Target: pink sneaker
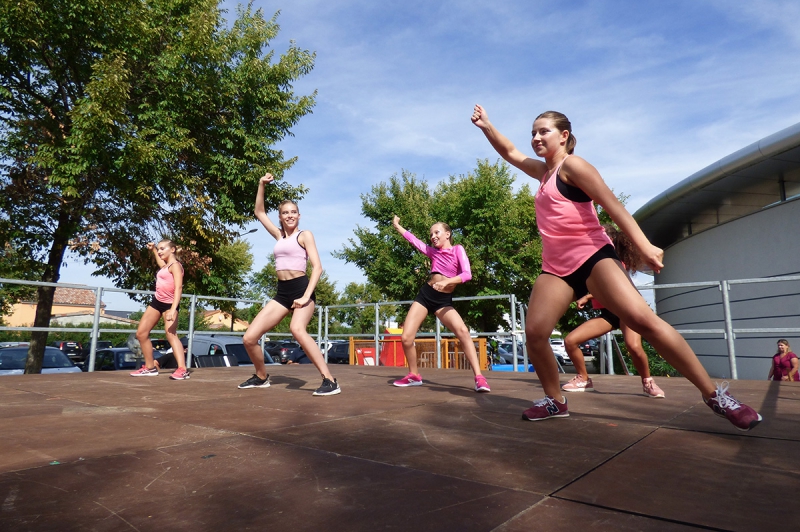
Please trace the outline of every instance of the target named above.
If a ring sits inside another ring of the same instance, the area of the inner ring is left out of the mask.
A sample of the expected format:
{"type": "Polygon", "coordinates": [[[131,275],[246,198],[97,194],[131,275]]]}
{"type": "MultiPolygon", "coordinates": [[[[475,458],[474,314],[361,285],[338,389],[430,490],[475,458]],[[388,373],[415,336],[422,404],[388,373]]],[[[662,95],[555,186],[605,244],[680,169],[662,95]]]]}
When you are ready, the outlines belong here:
{"type": "Polygon", "coordinates": [[[483,375],[475,376],[475,391],[480,392],[487,393],[491,391],[487,381],[483,375]]]}
{"type": "Polygon", "coordinates": [[[580,375],[577,375],[574,377],[561,387],[563,391],[571,392],[575,392],[594,391],[592,382],[591,378],[587,378],[587,380],[583,380],[580,375]]]}
{"type": "Polygon", "coordinates": [[[395,386],[400,387],[419,386],[423,384],[421,376],[422,375],[410,373],[408,375],[401,379],[394,381],[393,384],[395,386]]]}
{"type": "Polygon", "coordinates": [[[545,396],[545,398],[534,402],[533,406],[522,413],[522,420],[535,421],[558,417],[569,417],[566,398],[564,398],[564,402],[560,403],[550,396],[545,396]]]}
{"type": "Polygon", "coordinates": [[[135,377],[142,376],[158,376],[159,373],[157,368],[148,369],[146,366],[142,366],[139,370],[130,373],[130,375],[135,377]]]}
{"type": "Polygon", "coordinates": [[[663,391],[654,381],[652,377],[642,378],[643,393],[647,396],[653,398],[664,398],[665,396],[663,391]]]}
{"type": "Polygon", "coordinates": [[[729,385],[727,381],[717,385],[717,389],[708,400],[703,399],[706,404],[711,408],[716,415],[727,418],[738,430],[744,431],[748,431],[753,428],[762,420],[762,416],[750,407],[741,403],[731,396],[727,391],[729,385]]]}
{"type": "Polygon", "coordinates": [[[190,375],[187,369],[183,368],[178,368],[170,375],[170,379],[177,380],[185,380],[190,378],[190,375]]]}

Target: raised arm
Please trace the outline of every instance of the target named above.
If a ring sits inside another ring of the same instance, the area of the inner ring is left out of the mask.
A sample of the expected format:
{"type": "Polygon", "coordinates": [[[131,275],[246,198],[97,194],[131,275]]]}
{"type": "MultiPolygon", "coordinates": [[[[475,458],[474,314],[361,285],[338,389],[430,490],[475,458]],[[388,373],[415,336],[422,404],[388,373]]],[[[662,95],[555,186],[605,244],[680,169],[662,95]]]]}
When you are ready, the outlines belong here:
{"type": "Polygon", "coordinates": [[[308,255],[308,259],[312,266],[312,271],[309,280],[308,286],[305,292],[301,298],[294,300],[293,304],[293,308],[300,308],[307,305],[323,272],[321,262],[313,235],[310,231],[305,230],[300,233],[298,237],[298,242],[306,251],[308,255]]]}
{"type": "Polygon", "coordinates": [[[400,234],[419,251],[427,256],[431,256],[433,252],[429,246],[420,240],[412,233],[401,226],[399,217],[395,215],[393,218],[393,225],[400,234]]]}
{"type": "Polygon", "coordinates": [[[512,165],[521,170],[531,177],[540,181],[547,171],[547,166],[543,161],[537,160],[529,157],[517,149],[511,141],[503,135],[493,126],[489,120],[488,115],[481,105],[476,104],[474,108],[471,120],[484,134],[492,146],[502,158],[512,165]]]}
{"type": "Polygon", "coordinates": [[[570,156],[565,160],[560,172],[560,176],[565,183],[579,188],[604,209],[621,230],[625,233],[641,254],[644,261],[657,273],[663,268],[663,250],[651,244],[634,219],[605,183],[597,170],[585,160],[577,156],[570,156]]]}
{"type": "Polygon", "coordinates": [[[270,183],[274,180],[274,176],[267,172],[259,181],[257,194],[255,202],[255,216],[273,237],[278,240],[282,237],[280,228],[275,225],[269,218],[266,213],[264,206],[264,189],[266,184],[270,183]]]}
{"type": "Polygon", "coordinates": [[[151,242],[147,243],[147,248],[152,251],[155,259],[159,267],[159,268],[163,268],[166,264],[159,256],[157,252],[157,247],[155,243],[154,242],[151,242]]]}

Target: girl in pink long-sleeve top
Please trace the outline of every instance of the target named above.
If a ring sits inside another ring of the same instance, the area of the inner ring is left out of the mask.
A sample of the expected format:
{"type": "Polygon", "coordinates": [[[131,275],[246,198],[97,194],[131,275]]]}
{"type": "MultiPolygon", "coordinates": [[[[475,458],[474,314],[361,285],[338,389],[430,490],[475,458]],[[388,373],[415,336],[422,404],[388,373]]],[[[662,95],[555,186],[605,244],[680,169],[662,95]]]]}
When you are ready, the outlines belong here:
{"type": "Polygon", "coordinates": [[[423,381],[418,371],[414,340],[421,324],[429,312],[435,314],[442,323],[455,334],[461,344],[474,372],[476,392],[490,392],[490,387],[481,372],[475,347],[468,330],[461,317],[452,305],[452,294],[456,286],[471,279],[470,263],[462,245],[452,245],[450,226],[444,223],[436,223],[430,229],[430,240],[432,245],[427,245],[401,226],[399,217],[394,216],[393,223],[395,229],[419,251],[431,259],[431,274],[427,283],[423,284],[406,317],[401,340],[409,367],[409,375],[394,382],[394,386],[403,387],[422,385],[423,381]]]}

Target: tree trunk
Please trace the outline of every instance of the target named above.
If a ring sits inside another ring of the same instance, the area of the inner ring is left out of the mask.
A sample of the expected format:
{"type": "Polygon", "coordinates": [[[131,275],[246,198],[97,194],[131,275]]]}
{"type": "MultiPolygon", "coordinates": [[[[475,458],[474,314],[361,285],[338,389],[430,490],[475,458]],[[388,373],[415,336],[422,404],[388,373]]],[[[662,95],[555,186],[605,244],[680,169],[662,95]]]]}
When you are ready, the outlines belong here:
{"type": "MultiPolygon", "coordinates": [[[[60,277],[60,269],[64,256],[71,231],[68,229],[70,225],[66,207],[63,207],[59,218],[59,224],[56,230],[48,259],[48,263],[40,281],[56,283],[60,277]]],[[[48,332],[33,332],[26,362],[25,374],[36,374],[41,373],[44,351],[47,344],[48,332]]],[[[33,327],[49,327],[54,299],[55,287],[46,286],[37,288],[37,305],[33,327]]]]}

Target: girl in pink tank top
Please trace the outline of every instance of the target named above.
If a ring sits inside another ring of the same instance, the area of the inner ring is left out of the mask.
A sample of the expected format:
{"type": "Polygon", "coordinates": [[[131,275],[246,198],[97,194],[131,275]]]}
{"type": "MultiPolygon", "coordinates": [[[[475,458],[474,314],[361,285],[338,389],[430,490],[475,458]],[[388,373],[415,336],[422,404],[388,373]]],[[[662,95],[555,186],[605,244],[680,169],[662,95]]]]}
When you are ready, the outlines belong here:
{"type": "Polygon", "coordinates": [[[156,276],[156,288],[155,295],[140,320],[136,333],[145,361],[142,367],[130,375],[135,376],[158,376],[158,365],[154,358],[152,344],[150,337],[151,332],[163,315],[165,326],[165,334],[178,367],[169,378],[176,380],[184,380],[190,378],[186,367],[184,349],[177,335],[178,314],[183,282],[183,267],[177,258],[177,246],[170,240],[163,240],[156,245],[151,242],[146,245],[153,253],[156,261],[160,268],[156,276]]]}
{"type": "Polygon", "coordinates": [[[307,357],[317,368],[323,379],[322,385],[312,394],[316,396],[336,395],[342,392],[337,380],[333,377],[319,348],[307,331],[308,325],[313,316],[316,298],[314,292],[323,270],[313,235],[310,231],[300,231],[299,226],[300,214],[297,204],[292,201],[284,201],[279,204],[279,226],[275,225],[265,213],[265,185],[274,181],[273,174],[267,173],[259,181],[255,205],[255,216],[276,241],[274,252],[278,284],[277,293],[258,314],[253,320],[244,335],[243,342],[256,371],[251,378],[240,384],[238,388],[266,388],[270,386],[269,376],[266,372],[265,354],[259,342],[262,336],[279,324],[285,317],[291,314],[290,330],[307,357]],[[305,274],[308,261],[312,267],[310,278],[305,274]]]}
{"type": "Polygon", "coordinates": [[[600,226],[592,201],[601,205],[615,223],[631,240],[639,252],[645,265],[657,272],[662,268],[663,251],[650,243],[635,221],[605,183],[597,170],[585,160],[572,154],[576,143],[569,120],[563,114],[551,111],[539,115],[533,123],[531,145],[536,156],[544,160],[534,159],[524,154],[492,125],[484,109],[476,104],[470,119],[484,134],[494,149],[509,163],[540,182],[536,198],[536,214],[542,240],[544,269],[534,283],[529,302],[525,328],[527,349],[545,393],[544,397],[523,413],[523,419],[534,421],[569,416],[567,403],[560,386],[557,364],[548,340],[558,321],[572,302],[590,292],[634,331],[644,336],[666,360],[699,389],[706,404],[718,415],[726,418],[740,430],[749,430],[761,421],[761,415],[735,399],[727,392],[728,385],[715,386],[689,345],[673,328],[654,313],[630,281],[600,226]]]}

